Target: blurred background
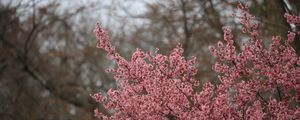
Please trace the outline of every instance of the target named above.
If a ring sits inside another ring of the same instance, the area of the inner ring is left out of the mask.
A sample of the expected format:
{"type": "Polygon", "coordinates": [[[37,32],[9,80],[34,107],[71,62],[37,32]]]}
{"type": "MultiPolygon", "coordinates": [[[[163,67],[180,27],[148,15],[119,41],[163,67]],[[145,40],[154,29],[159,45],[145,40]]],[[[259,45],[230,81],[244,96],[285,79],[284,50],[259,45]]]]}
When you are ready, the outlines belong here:
{"type": "MultiPolygon", "coordinates": [[[[180,42],[185,50],[184,57],[197,56],[198,80],[216,82],[218,76],[210,69],[214,59],[208,50],[208,45],[216,45],[217,41],[222,41],[223,34],[222,27],[229,26],[233,29],[237,50],[241,51],[240,45],[249,37],[242,33],[237,18],[233,18],[232,13],[236,10],[237,0],[0,0],[0,120],[94,120],[93,110],[100,106],[91,99],[89,95],[96,92],[104,92],[115,86],[112,76],[105,73],[105,68],[116,66],[113,62],[109,61],[103,51],[96,48],[96,41],[93,32],[97,20],[109,31],[112,42],[123,56],[128,59],[133,51],[138,47],[146,51],[159,48],[161,53],[166,54],[180,42]]],[[[285,22],[283,14],[287,12],[299,15],[300,11],[300,2],[296,0],[259,0],[245,1],[250,7],[250,12],[256,16],[257,21],[262,23],[260,27],[262,40],[268,44],[271,40],[272,35],[281,35],[282,39],[286,37],[287,30],[295,30],[300,29],[285,22]]],[[[299,37],[293,44],[298,53],[300,52],[299,37]]]]}

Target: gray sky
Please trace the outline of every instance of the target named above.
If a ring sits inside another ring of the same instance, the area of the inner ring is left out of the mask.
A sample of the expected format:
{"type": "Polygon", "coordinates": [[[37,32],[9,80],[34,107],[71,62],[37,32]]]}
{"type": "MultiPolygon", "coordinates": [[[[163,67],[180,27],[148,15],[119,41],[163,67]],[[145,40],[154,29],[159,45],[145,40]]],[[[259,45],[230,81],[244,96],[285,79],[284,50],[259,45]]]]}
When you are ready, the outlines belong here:
{"type": "MultiPolygon", "coordinates": [[[[142,14],[146,11],[145,4],[148,3],[154,2],[157,0],[0,0],[1,3],[5,3],[6,4],[12,2],[12,5],[16,4],[20,2],[26,3],[35,1],[36,2],[40,2],[35,6],[43,6],[49,3],[54,1],[60,4],[59,10],[56,11],[63,11],[67,10],[71,11],[74,10],[82,5],[88,8],[85,12],[85,13],[74,18],[78,19],[81,17],[85,17],[89,19],[92,23],[89,23],[94,25],[96,21],[100,21],[102,25],[106,27],[110,27],[112,29],[116,28],[116,29],[121,25],[120,21],[127,22],[127,24],[133,24],[137,25],[139,24],[143,24],[144,21],[140,19],[134,19],[129,17],[128,13],[131,15],[137,15],[142,14]]],[[[27,10],[23,10],[25,11],[30,15],[32,11],[31,9],[27,10]]]]}

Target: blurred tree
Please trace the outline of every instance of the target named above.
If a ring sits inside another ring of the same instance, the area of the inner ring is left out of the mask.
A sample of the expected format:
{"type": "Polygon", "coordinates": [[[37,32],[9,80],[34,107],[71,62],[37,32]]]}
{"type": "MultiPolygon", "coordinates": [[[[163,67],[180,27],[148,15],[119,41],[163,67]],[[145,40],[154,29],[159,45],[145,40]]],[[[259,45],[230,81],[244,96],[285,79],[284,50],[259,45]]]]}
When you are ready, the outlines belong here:
{"type": "MultiPolygon", "coordinates": [[[[88,98],[92,88],[100,87],[95,83],[100,77],[95,75],[100,67],[105,65],[94,61],[100,58],[99,54],[95,54],[96,50],[90,50],[95,46],[85,42],[92,30],[77,28],[74,18],[78,15],[82,14],[86,10],[85,6],[79,6],[71,10],[61,11],[61,4],[57,2],[50,2],[42,4],[43,1],[32,1],[28,2],[20,1],[8,1],[9,3],[0,2],[0,62],[0,92],[1,96],[0,101],[0,119],[11,120],[28,119],[32,120],[37,119],[94,119],[92,113],[94,103],[88,98]]],[[[101,78],[105,78],[107,76],[101,76],[101,78]]]]}

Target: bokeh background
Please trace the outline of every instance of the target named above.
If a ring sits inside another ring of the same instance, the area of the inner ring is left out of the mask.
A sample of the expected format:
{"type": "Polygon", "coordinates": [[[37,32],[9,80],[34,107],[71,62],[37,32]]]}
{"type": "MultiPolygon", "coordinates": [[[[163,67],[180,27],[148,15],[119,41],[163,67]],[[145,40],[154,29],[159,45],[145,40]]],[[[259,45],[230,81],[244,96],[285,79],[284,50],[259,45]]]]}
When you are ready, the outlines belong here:
{"type": "MultiPolygon", "coordinates": [[[[0,0],[0,120],[94,120],[93,109],[101,107],[93,101],[89,95],[96,92],[104,92],[116,86],[112,76],[105,73],[105,68],[116,66],[113,62],[109,61],[103,51],[96,48],[96,41],[93,32],[96,22],[99,21],[109,31],[112,42],[123,56],[128,59],[133,51],[137,48],[147,51],[152,51],[156,48],[160,49],[160,53],[166,54],[180,42],[185,50],[184,57],[197,56],[196,66],[199,68],[197,78],[202,81],[217,82],[217,75],[210,69],[214,59],[208,50],[208,45],[215,45],[218,41],[222,41],[223,34],[222,27],[229,26],[233,29],[237,50],[241,50],[241,44],[247,40],[248,36],[242,33],[237,18],[232,17],[232,13],[236,10],[237,0],[0,0]]],[[[285,12],[300,15],[300,2],[296,0],[241,0],[249,5],[249,11],[256,16],[256,20],[261,23],[260,28],[261,39],[268,45],[273,35],[279,35],[284,39],[288,30],[299,30],[295,26],[287,23],[283,17],[285,12]]],[[[293,45],[300,54],[300,41],[298,37],[293,45]]]]}

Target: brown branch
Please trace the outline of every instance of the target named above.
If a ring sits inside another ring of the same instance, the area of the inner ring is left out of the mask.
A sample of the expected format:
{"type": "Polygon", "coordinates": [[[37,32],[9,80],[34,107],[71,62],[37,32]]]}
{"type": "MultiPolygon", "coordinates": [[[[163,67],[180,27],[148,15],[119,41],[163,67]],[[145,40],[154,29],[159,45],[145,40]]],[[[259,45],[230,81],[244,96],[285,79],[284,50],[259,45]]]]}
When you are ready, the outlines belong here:
{"type": "Polygon", "coordinates": [[[11,48],[15,51],[16,55],[16,59],[23,65],[23,71],[26,73],[39,83],[44,89],[48,90],[51,95],[57,98],[58,98],[63,101],[73,105],[78,108],[80,108],[84,110],[89,112],[93,110],[89,109],[89,108],[93,108],[92,107],[84,105],[84,104],[77,101],[72,100],[64,98],[63,96],[57,93],[54,87],[48,84],[48,80],[47,80],[42,76],[31,68],[27,62],[28,61],[25,61],[23,54],[19,51],[18,50],[15,46],[7,41],[3,40],[1,41],[7,46],[11,48]]]}
{"type": "Polygon", "coordinates": [[[184,0],[180,0],[181,4],[181,11],[183,14],[182,18],[183,20],[183,25],[185,37],[185,42],[184,40],[183,46],[182,46],[185,51],[184,52],[184,56],[187,57],[188,55],[188,46],[190,41],[191,35],[191,33],[188,26],[188,21],[186,7],[187,2],[184,0]]]}

